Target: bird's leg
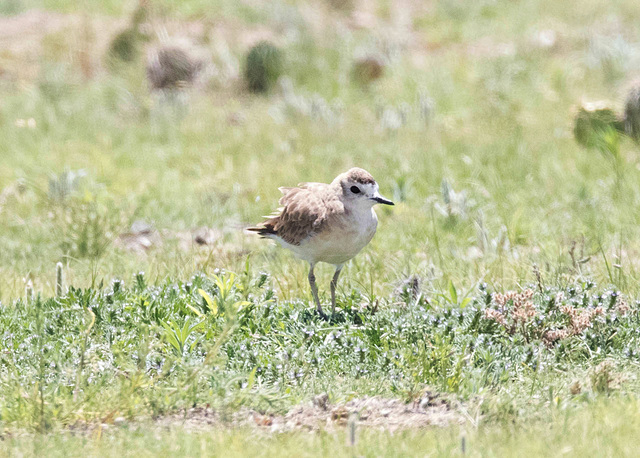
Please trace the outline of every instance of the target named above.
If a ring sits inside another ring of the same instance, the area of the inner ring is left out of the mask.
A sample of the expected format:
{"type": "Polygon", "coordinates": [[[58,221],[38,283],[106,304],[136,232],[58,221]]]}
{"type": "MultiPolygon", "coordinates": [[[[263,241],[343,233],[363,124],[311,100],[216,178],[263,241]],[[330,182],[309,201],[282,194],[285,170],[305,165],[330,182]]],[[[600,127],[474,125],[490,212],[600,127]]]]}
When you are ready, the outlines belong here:
{"type": "Polygon", "coordinates": [[[332,310],[332,314],[336,313],[335,312],[336,302],[336,289],[339,276],[341,272],[342,266],[337,266],[333,277],[331,283],[331,290],[332,310]]]}
{"type": "Polygon", "coordinates": [[[310,268],[308,278],[312,293],[314,299],[316,304],[318,313],[323,317],[325,317],[324,313],[323,313],[318,294],[318,291],[315,280],[316,280],[314,273],[314,269],[315,265],[310,263],[310,268]]]}

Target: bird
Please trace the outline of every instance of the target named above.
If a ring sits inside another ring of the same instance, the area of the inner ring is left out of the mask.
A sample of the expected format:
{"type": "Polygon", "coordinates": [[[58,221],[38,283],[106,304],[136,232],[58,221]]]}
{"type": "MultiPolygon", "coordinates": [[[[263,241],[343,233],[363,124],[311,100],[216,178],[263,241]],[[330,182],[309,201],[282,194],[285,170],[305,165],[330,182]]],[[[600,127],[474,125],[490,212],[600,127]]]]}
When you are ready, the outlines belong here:
{"type": "Polygon", "coordinates": [[[392,201],[382,196],[379,191],[379,186],[371,174],[362,168],[355,167],[339,175],[330,184],[313,182],[301,183],[296,187],[281,187],[282,196],[279,201],[281,207],[264,221],[247,229],[265,238],[275,240],[283,247],[291,251],[297,257],[309,263],[308,279],[317,310],[320,316],[326,318],[319,299],[314,270],[317,263],[322,262],[334,265],[335,271],[330,285],[332,311],[334,315],[336,304],[336,288],[341,271],[345,263],[357,255],[372,239],[377,230],[378,220],[373,207],[377,204],[394,205],[392,201]]]}

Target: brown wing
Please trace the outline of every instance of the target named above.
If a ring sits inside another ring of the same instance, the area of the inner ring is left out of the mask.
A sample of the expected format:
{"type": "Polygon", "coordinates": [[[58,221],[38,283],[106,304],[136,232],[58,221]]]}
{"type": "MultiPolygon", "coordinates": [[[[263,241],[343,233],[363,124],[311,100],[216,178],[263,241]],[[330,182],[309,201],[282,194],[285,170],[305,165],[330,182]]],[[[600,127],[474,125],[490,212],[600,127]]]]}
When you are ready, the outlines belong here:
{"type": "Polygon", "coordinates": [[[281,207],[277,215],[265,221],[258,227],[248,229],[257,232],[262,236],[277,235],[289,244],[298,245],[305,239],[322,230],[324,223],[332,216],[344,211],[344,206],[327,184],[315,183],[301,183],[301,187],[291,188],[280,188],[283,195],[279,201],[281,207]]]}

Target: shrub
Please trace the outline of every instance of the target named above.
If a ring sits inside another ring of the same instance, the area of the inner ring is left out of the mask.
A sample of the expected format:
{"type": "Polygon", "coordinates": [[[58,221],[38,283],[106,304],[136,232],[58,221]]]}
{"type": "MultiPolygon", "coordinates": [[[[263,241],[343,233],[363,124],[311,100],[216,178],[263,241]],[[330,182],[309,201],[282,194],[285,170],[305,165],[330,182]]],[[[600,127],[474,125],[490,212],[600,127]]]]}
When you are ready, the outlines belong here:
{"type": "Polygon", "coordinates": [[[169,43],[151,51],[148,58],[146,70],[148,79],[150,84],[153,89],[172,89],[187,85],[191,85],[196,79],[198,75],[204,66],[204,61],[197,56],[192,48],[183,43],[169,43]]]}
{"type": "Polygon", "coordinates": [[[354,80],[364,86],[368,85],[382,77],[385,70],[385,62],[380,58],[373,55],[368,55],[355,61],[353,65],[352,74],[354,80]]]}
{"type": "Polygon", "coordinates": [[[577,142],[581,145],[587,148],[602,149],[608,149],[612,141],[618,137],[618,133],[624,131],[622,123],[612,108],[611,108],[604,102],[596,102],[594,103],[585,103],[579,108],[575,118],[574,129],[574,135],[577,142]]]}
{"type": "Polygon", "coordinates": [[[117,34],[110,43],[108,54],[110,59],[129,63],[134,62],[140,54],[139,37],[137,30],[129,29],[125,29],[117,34]]]}
{"type": "Polygon", "coordinates": [[[628,93],[625,104],[624,121],[624,130],[627,135],[637,142],[640,142],[640,84],[636,84],[628,93]]]}
{"type": "Polygon", "coordinates": [[[281,50],[274,45],[266,41],[262,41],[253,47],[247,55],[245,69],[245,77],[249,90],[256,93],[263,93],[267,92],[271,89],[282,73],[283,69],[283,54],[281,50]]]}

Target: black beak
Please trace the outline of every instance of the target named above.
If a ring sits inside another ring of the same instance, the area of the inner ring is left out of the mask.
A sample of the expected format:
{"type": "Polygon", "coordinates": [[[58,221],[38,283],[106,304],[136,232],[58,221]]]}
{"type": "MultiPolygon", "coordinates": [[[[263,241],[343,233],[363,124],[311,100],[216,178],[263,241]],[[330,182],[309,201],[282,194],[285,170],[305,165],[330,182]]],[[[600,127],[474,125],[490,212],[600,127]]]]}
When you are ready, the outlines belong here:
{"type": "Polygon", "coordinates": [[[386,205],[390,205],[393,206],[394,204],[395,203],[381,196],[377,197],[371,198],[378,203],[386,205]]]}

